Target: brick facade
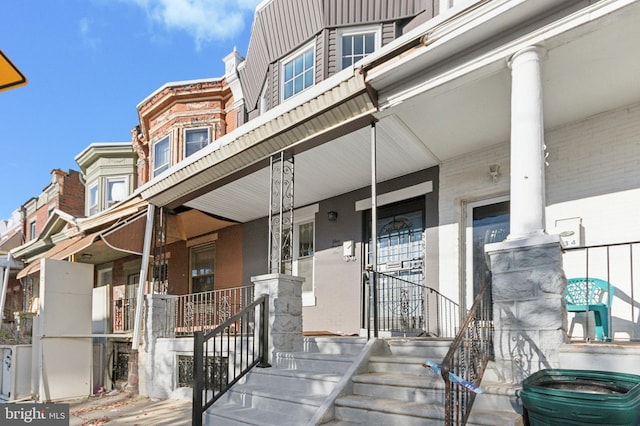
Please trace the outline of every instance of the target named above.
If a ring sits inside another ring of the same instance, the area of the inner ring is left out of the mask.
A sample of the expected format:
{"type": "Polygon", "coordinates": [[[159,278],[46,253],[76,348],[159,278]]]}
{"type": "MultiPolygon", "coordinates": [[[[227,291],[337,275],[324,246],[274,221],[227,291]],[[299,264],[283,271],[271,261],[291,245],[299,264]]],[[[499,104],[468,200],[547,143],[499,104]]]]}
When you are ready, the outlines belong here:
{"type": "Polygon", "coordinates": [[[231,90],[224,79],[177,83],[163,88],[151,96],[138,107],[138,112],[140,124],[132,130],[132,143],[138,155],[138,185],[144,184],[153,177],[153,144],[170,135],[171,166],[183,160],[185,155],[184,129],[208,128],[210,136],[210,143],[234,129],[236,124],[235,116],[236,112],[232,109],[233,103],[233,96],[231,90]]]}

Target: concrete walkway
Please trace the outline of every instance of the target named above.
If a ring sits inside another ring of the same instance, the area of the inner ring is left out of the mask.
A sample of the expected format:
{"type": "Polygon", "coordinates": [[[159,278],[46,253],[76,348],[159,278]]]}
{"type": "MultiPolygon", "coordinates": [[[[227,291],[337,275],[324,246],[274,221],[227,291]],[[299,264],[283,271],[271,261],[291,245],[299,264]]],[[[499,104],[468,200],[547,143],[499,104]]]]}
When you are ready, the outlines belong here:
{"type": "Polygon", "coordinates": [[[77,399],[63,402],[70,404],[70,426],[127,425],[131,426],[154,425],[191,425],[191,401],[174,399],[154,401],[147,397],[140,396],[125,392],[118,392],[100,396],[77,399]]]}

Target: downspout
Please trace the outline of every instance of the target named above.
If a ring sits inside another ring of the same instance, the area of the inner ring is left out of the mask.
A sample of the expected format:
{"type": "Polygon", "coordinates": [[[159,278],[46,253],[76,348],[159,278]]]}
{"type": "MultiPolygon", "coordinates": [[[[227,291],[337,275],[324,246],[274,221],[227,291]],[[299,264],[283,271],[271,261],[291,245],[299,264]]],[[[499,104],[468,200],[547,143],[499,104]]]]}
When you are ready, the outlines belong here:
{"type": "Polygon", "coordinates": [[[152,237],[153,237],[153,228],[155,212],[155,206],[152,204],[148,204],[146,225],[145,232],[141,267],[139,277],[134,326],[132,346],[132,350],[137,351],[139,346],[142,321],[142,313],[144,294],[147,279],[152,237]]]}

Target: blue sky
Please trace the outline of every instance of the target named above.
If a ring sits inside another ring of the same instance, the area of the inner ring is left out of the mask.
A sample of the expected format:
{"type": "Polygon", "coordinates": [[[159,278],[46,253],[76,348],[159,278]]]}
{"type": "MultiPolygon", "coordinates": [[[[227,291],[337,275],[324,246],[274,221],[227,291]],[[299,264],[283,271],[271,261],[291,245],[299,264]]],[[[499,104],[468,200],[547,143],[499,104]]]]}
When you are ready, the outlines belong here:
{"type": "Polygon", "coordinates": [[[20,0],[5,3],[0,14],[0,48],[29,80],[27,85],[0,93],[0,219],[8,219],[13,211],[32,197],[37,196],[50,183],[52,169],[79,169],[73,158],[93,142],[130,142],[130,131],[137,123],[136,105],[166,82],[223,76],[224,70],[223,58],[236,47],[242,55],[246,54],[253,12],[260,0],[20,0]]]}

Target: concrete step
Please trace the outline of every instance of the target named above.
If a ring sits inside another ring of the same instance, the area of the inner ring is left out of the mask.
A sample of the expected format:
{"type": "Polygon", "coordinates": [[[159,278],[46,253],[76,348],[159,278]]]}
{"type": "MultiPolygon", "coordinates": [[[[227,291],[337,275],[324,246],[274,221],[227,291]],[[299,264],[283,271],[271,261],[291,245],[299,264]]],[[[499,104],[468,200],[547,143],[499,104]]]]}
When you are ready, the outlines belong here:
{"type": "Polygon", "coordinates": [[[281,369],[296,369],[300,370],[344,373],[355,359],[356,355],[343,355],[314,352],[309,353],[305,352],[289,352],[285,353],[276,353],[272,362],[273,367],[281,369]]]}
{"type": "Polygon", "coordinates": [[[437,403],[444,404],[444,382],[438,377],[413,376],[387,373],[370,373],[353,376],[352,380],[353,386],[353,393],[357,395],[417,402],[418,403],[433,404],[437,403]]]}
{"type": "Polygon", "coordinates": [[[481,386],[484,393],[477,395],[474,402],[473,409],[484,410],[494,410],[509,411],[522,414],[522,402],[519,395],[522,386],[493,382],[489,382],[483,379],[481,386]]]}
{"type": "Polygon", "coordinates": [[[418,376],[433,376],[433,370],[423,367],[422,364],[426,359],[422,357],[409,356],[403,355],[396,355],[392,356],[388,355],[380,356],[376,355],[369,358],[369,371],[371,372],[404,374],[418,376]]]}
{"type": "Polygon", "coordinates": [[[626,373],[640,375],[640,365],[637,361],[640,357],[640,342],[626,342],[618,341],[614,342],[569,343],[561,345],[559,349],[559,358],[560,364],[558,368],[567,369],[590,370],[597,370],[626,373]]]}
{"type": "Polygon", "coordinates": [[[304,339],[304,352],[282,353],[275,354],[272,368],[254,369],[236,384],[207,411],[207,424],[238,425],[242,424],[277,425],[296,425],[305,424],[309,421],[342,379],[344,373],[352,364],[366,343],[366,339],[337,337],[314,337],[304,339]]]}
{"type": "Polygon", "coordinates": [[[240,380],[239,384],[260,385],[269,385],[275,389],[286,388],[294,389],[298,391],[324,393],[329,394],[342,377],[342,373],[327,373],[315,371],[281,369],[273,368],[264,368],[262,369],[254,369],[250,373],[240,380]]]}
{"type": "Polygon", "coordinates": [[[355,355],[359,354],[366,344],[368,340],[364,337],[353,336],[346,336],[342,337],[338,336],[321,336],[309,337],[305,336],[303,339],[303,352],[312,353],[316,352],[318,353],[348,355],[355,355]]]}
{"type": "Polygon", "coordinates": [[[356,395],[349,395],[338,398],[335,403],[335,412],[337,420],[369,425],[396,425],[411,426],[442,425],[444,420],[444,412],[442,404],[428,404],[356,395]]]}
{"type": "Polygon", "coordinates": [[[312,393],[284,388],[276,389],[272,386],[248,385],[242,385],[233,387],[220,398],[218,405],[223,405],[230,404],[249,407],[260,410],[281,412],[301,418],[310,418],[324,401],[327,395],[323,393],[312,393]]]}
{"type": "Polygon", "coordinates": [[[232,404],[227,404],[207,411],[204,418],[204,425],[229,426],[245,426],[249,425],[264,426],[299,426],[306,423],[300,417],[294,416],[287,413],[261,409],[232,404]]]}
{"type": "Polygon", "coordinates": [[[476,410],[475,405],[466,424],[469,426],[524,426],[524,420],[522,415],[512,411],[490,410],[491,409],[481,410],[476,410]]]}
{"type": "Polygon", "coordinates": [[[423,362],[428,359],[438,361],[443,359],[446,355],[452,342],[452,339],[434,338],[415,338],[411,339],[405,338],[393,338],[387,340],[391,354],[394,355],[398,355],[413,356],[423,358],[423,362]]]}

